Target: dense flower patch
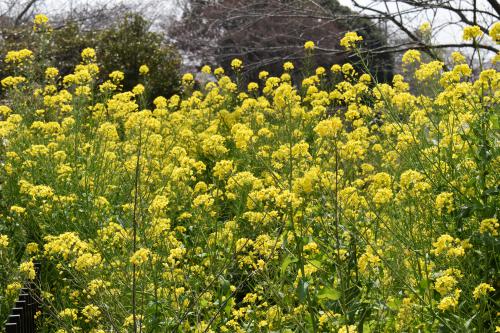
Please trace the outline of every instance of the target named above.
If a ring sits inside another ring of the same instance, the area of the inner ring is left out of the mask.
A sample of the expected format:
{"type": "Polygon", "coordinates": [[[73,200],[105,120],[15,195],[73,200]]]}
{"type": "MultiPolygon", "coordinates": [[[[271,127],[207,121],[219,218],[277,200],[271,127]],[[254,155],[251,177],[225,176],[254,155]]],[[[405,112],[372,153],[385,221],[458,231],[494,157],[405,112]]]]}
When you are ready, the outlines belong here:
{"type": "MultiPolygon", "coordinates": [[[[500,75],[495,69],[485,69],[476,77],[460,55],[454,54],[455,66],[447,70],[438,60],[422,64],[419,51],[410,51],[403,57],[407,76],[396,75],[391,85],[374,82],[370,73],[357,73],[350,64],[319,68],[303,78],[300,88],[292,84],[294,65],[286,62],[282,77],[271,77],[262,71],[259,81],[243,86],[217,67],[216,80],[195,91],[191,73],[182,78],[184,93],[167,98],[156,96],[153,106],[147,104],[147,76],[154,68],[140,67],[144,82],[130,91],[121,91],[122,72],[115,72],[101,79],[94,50],[86,48],[74,73],[61,78],[56,67],[46,67],[44,80],[30,79],[33,55],[27,49],[7,54],[6,63],[12,66],[12,75],[0,81],[7,92],[7,104],[0,106],[1,170],[0,260],[6,271],[0,273],[1,313],[4,317],[24,278],[34,278],[33,260],[43,261],[45,271],[41,286],[44,305],[37,319],[48,332],[121,332],[134,331],[157,332],[296,332],[493,331],[498,323],[497,311],[499,246],[498,193],[500,160],[498,147],[500,75]]],[[[359,36],[350,32],[342,43],[355,52],[359,36]]],[[[232,63],[235,78],[244,64],[240,60],[232,63]]],[[[314,53],[312,41],[304,47],[314,53]]],[[[470,28],[467,37],[477,38],[470,28]]]]}

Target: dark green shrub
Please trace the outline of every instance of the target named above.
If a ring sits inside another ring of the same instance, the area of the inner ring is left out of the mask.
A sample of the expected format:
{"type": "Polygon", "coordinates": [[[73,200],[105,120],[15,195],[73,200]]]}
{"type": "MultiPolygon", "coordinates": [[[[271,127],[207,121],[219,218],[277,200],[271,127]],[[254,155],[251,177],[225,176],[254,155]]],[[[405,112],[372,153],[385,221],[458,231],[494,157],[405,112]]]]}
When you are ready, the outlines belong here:
{"type": "Polygon", "coordinates": [[[7,51],[28,48],[41,57],[36,62],[38,66],[34,66],[33,76],[43,75],[44,68],[50,65],[58,68],[62,76],[69,74],[80,61],[80,52],[87,47],[92,47],[96,49],[101,72],[100,76],[104,81],[110,72],[121,69],[125,74],[124,89],[131,89],[137,84],[145,79],[139,77],[139,67],[144,64],[153,69],[147,76],[148,89],[150,97],[154,97],[158,95],[169,96],[177,92],[179,85],[179,71],[181,59],[176,49],[172,46],[167,44],[161,34],[150,31],[150,23],[138,13],[128,13],[120,20],[108,24],[101,30],[85,27],[81,22],[69,20],[65,21],[59,26],[54,25],[53,30],[47,35],[34,33],[31,24],[15,27],[7,27],[1,30],[0,49],[0,77],[10,75],[8,66],[2,66],[2,62],[7,51]],[[41,59],[49,59],[41,63],[41,59]]]}
{"type": "Polygon", "coordinates": [[[178,70],[180,66],[180,57],[177,51],[171,45],[165,45],[163,36],[157,33],[149,31],[149,23],[141,16],[137,14],[132,14],[126,16],[118,26],[102,31],[97,37],[98,42],[96,46],[98,54],[98,59],[102,66],[103,72],[108,73],[114,70],[122,70],[125,74],[124,89],[130,89],[139,82],[139,67],[144,64],[153,69],[148,76],[148,83],[150,86],[150,93],[152,96],[163,95],[170,95],[178,90],[179,78],[178,70]]]}

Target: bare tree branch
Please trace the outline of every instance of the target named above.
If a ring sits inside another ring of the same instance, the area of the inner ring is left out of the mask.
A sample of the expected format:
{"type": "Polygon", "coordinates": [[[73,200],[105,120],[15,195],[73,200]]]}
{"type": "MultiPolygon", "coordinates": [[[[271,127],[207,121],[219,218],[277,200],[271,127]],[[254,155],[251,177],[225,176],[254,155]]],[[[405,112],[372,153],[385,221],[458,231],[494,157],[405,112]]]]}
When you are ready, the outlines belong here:
{"type": "Polygon", "coordinates": [[[30,9],[38,0],[30,0],[25,6],[24,8],[15,19],[15,24],[16,26],[19,25],[24,16],[30,9]]]}

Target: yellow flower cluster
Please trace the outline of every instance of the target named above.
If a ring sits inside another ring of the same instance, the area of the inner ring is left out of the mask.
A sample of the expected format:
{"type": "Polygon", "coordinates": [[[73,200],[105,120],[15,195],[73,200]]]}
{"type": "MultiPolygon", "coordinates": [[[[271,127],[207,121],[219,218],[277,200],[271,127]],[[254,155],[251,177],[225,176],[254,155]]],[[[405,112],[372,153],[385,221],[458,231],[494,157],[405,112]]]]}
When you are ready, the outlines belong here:
{"type": "Polygon", "coordinates": [[[48,23],[49,20],[47,16],[43,14],[37,14],[34,19],[33,21],[34,25],[43,25],[47,23],[48,23]]]}
{"type": "Polygon", "coordinates": [[[148,66],[146,65],[141,65],[139,68],[139,74],[145,76],[143,75],[147,75],[149,72],[150,71],[148,66]]]}
{"type": "Polygon", "coordinates": [[[466,26],[463,30],[463,40],[466,41],[472,40],[482,36],[483,34],[479,26],[466,26]]]}
{"type": "Polygon", "coordinates": [[[131,256],[130,261],[133,265],[138,266],[142,265],[143,264],[148,261],[148,257],[150,256],[150,250],[145,248],[142,248],[138,250],[131,256]]]}
{"type": "Polygon", "coordinates": [[[333,117],[328,119],[320,121],[313,130],[317,133],[316,134],[323,138],[328,138],[328,137],[332,138],[334,137],[341,131],[342,127],[342,122],[340,118],[336,117],[333,117]]]}
{"type": "Polygon", "coordinates": [[[17,65],[18,66],[23,63],[28,61],[33,60],[33,52],[27,49],[21,49],[23,50],[15,51],[8,51],[5,57],[5,63],[17,65]]]}
{"type": "Polygon", "coordinates": [[[26,81],[26,78],[21,76],[17,76],[13,77],[14,76],[8,76],[1,80],[1,83],[2,87],[7,88],[16,88],[22,83],[26,81]]]}
{"type": "MultiPolygon", "coordinates": [[[[476,76],[462,54],[452,54],[453,67],[437,61],[427,62],[416,49],[403,55],[407,75],[395,75],[391,82],[381,83],[354,64],[336,64],[307,70],[304,77],[294,77],[295,65],[285,61],[282,73],[260,72],[258,82],[241,83],[242,61],[234,59],[229,74],[221,68],[202,67],[202,73],[214,73],[216,79],[205,84],[188,72],[182,78],[182,95],[150,96],[147,65],[139,67],[140,82],[128,91],[124,89],[125,74],[117,70],[102,78],[94,49],[85,49],[76,71],[60,78],[56,67],[42,67],[40,82],[29,81],[26,66],[17,66],[21,79],[5,78],[6,102],[0,108],[0,181],[2,185],[0,265],[14,268],[14,279],[0,284],[5,295],[14,295],[22,278],[35,278],[34,260],[42,260],[50,269],[50,289],[42,290],[45,313],[38,319],[52,331],[92,332],[129,331],[138,328],[188,332],[303,331],[331,332],[436,330],[446,323],[451,331],[463,331],[463,320],[455,320],[464,313],[481,312],[469,324],[478,331],[485,327],[484,318],[493,318],[488,296],[493,296],[497,257],[495,243],[499,228],[496,212],[499,157],[496,142],[500,74],[494,69],[485,69],[476,76]],[[6,261],[18,247],[26,250],[21,261],[6,261]],[[132,297],[136,302],[135,323],[132,308],[132,297]]],[[[361,37],[351,32],[342,39],[343,47],[355,48],[361,37]]],[[[304,45],[309,57],[316,46],[310,41],[304,45]]]]}
{"type": "Polygon", "coordinates": [[[35,279],[36,275],[35,267],[33,262],[32,261],[29,261],[21,263],[19,268],[20,272],[24,273],[28,279],[33,280],[35,279]]]}
{"type": "Polygon", "coordinates": [[[500,22],[497,22],[493,24],[489,31],[489,35],[492,39],[494,41],[498,43],[499,41],[500,43],[500,22]]]}
{"type": "Polygon", "coordinates": [[[438,309],[442,311],[453,310],[458,306],[459,298],[462,290],[456,289],[454,294],[451,296],[447,296],[442,298],[438,305],[438,309]]]}
{"type": "Polygon", "coordinates": [[[91,304],[86,306],[82,309],[82,315],[86,318],[85,321],[88,322],[99,320],[100,315],[101,317],[101,312],[99,308],[99,307],[96,306],[91,304]]]}
{"type": "Polygon", "coordinates": [[[78,310],[73,308],[67,308],[59,312],[59,317],[60,317],[66,320],[75,321],[78,319],[78,310]]]}
{"type": "Polygon", "coordinates": [[[418,29],[420,33],[425,34],[429,33],[430,32],[432,28],[430,23],[429,22],[425,22],[421,24],[418,29]]]}
{"type": "Polygon", "coordinates": [[[240,70],[242,68],[243,64],[243,63],[240,59],[236,59],[236,58],[231,61],[231,66],[233,70],[240,70]]]}
{"type": "Polygon", "coordinates": [[[307,41],[304,45],[305,50],[307,50],[312,51],[315,47],[315,45],[313,41],[307,41]]]}
{"type": "Polygon", "coordinates": [[[453,193],[448,192],[444,192],[439,194],[436,198],[435,206],[439,214],[443,214],[443,212],[450,213],[454,210],[453,201],[453,193]]]}
{"type": "Polygon", "coordinates": [[[448,234],[444,234],[439,237],[436,242],[432,243],[434,248],[431,252],[436,255],[440,255],[443,254],[450,257],[457,257],[465,255],[465,250],[468,246],[466,242],[462,242],[459,238],[454,238],[448,234]]]}
{"type": "Polygon", "coordinates": [[[417,50],[407,50],[403,55],[402,60],[403,64],[409,64],[422,61],[421,60],[421,53],[417,50]]]}
{"type": "Polygon", "coordinates": [[[347,32],[344,37],[340,40],[340,45],[347,49],[348,50],[355,48],[357,42],[362,41],[363,37],[358,35],[356,32],[347,32]]]}
{"type": "Polygon", "coordinates": [[[94,49],[92,48],[86,48],[82,50],[81,55],[83,61],[86,62],[94,62],[96,58],[96,53],[94,49]]]}
{"type": "Polygon", "coordinates": [[[8,247],[9,243],[9,237],[6,235],[1,235],[0,233],[0,249],[3,248],[4,248],[4,249],[8,247]]]}
{"type": "Polygon", "coordinates": [[[479,230],[481,234],[487,233],[491,234],[493,236],[497,236],[499,235],[498,230],[500,227],[500,225],[497,219],[498,218],[488,218],[490,219],[485,219],[481,221],[480,227],[479,230]]]}
{"type": "Polygon", "coordinates": [[[473,294],[474,299],[478,299],[483,297],[487,295],[488,293],[493,292],[496,290],[490,285],[486,283],[481,283],[474,289],[473,294]]]}

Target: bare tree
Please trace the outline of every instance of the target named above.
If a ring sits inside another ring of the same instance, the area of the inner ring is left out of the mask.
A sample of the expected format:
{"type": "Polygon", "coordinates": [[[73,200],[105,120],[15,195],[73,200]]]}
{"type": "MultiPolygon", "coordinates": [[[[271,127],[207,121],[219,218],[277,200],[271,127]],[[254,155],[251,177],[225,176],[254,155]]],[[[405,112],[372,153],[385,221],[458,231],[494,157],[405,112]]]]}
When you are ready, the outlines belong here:
{"type": "MultiPolygon", "coordinates": [[[[305,56],[303,44],[310,39],[316,43],[315,58],[317,65],[329,65],[346,61],[351,55],[339,46],[339,40],[347,30],[357,30],[364,38],[364,46],[366,51],[379,49],[385,47],[386,42],[378,23],[367,16],[362,16],[341,5],[335,0],[284,0],[223,0],[215,1],[189,0],[186,4],[183,17],[169,28],[169,32],[179,48],[185,52],[194,65],[198,65],[197,61],[227,65],[234,58],[241,58],[245,63],[245,72],[251,76],[255,76],[256,72],[263,68],[271,72],[279,72],[284,61],[290,60],[301,62],[305,56]]],[[[384,77],[389,77],[392,70],[392,61],[390,55],[380,53],[372,59],[373,69],[384,77]]]]}
{"type": "Polygon", "coordinates": [[[17,0],[4,0],[0,2],[0,26],[7,26],[18,25],[22,24],[24,20],[28,17],[32,15],[33,11],[36,10],[37,5],[41,0],[27,0],[21,1],[17,0]]]}
{"type": "Polygon", "coordinates": [[[500,4],[495,0],[350,0],[355,8],[359,9],[361,13],[374,17],[378,20],[386,22],[391,26],[389,39],[401,41],[401,36],[405,37],[403,42],[393,43],[389,47],[395,52],[404,51],[410,49],[419,49],[436,59],[440,59],[440,50],[449,48],[480,49],[486,53],[498,53],[500,49],[487,36],[475,42],[465,42],[460,39],[460,31],[464,26],[477,25],[485,35],[487,35],[490,28],[494,23],[500,20],[500,4]],[[424,22],[428,22],[432,27],[429,37],[418,32],[418,26],[424,22]]]}

